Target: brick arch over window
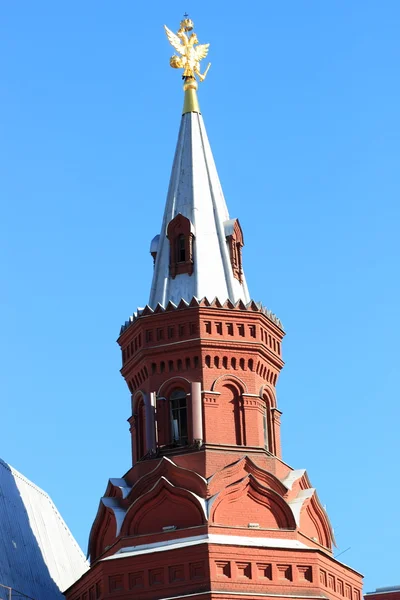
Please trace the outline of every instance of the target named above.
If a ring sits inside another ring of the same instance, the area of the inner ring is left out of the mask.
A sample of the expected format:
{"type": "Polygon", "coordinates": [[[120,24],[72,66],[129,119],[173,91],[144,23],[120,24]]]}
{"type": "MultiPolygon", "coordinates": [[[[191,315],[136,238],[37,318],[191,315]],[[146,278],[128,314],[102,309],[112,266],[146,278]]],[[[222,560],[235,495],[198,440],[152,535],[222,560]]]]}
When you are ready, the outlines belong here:
{"type": "Polygon", "coordinates": [[[185,274],[192,275],[194,262],[193,257],[193,247],[194,231],[192,223],[180,213],[176,217],[169,222],[167,229],[167,235],[170,245],[170,259],[169,266],[170,276],[173,278],[180,274],[185,274]]]}
{"type": "MultiPolygon", "coordinates": [[[[173,417],[178,415],[173,415],[172,397],[177,390],[181,390],[186,396],[186,426],[187,428],[185,436],[187,439],[191,439],[191,419],[192,415],[190,397],[190,383],[188,379],[178,376],[170,378],[161,385],[157,393],[157,420],[158,442],[159,446],[184,445],[184,440],[178,440],[174,439],[173,417]]],[[[180,416],[184,416],[182,410],[180,416]]]]}
{"type": "Polygon", "coordinates": [[[218,417],[219,423],[223,423],[223,427],[219,427],[219,434],[218,432],[219,443],[223,443],[231,445],[246,445],[246,436],[244,412],[243,399],[243,395],[247,390],[245,384],[240,378],[233,375],[222,375],[212,384],[212,390],[219,392],[219,412],[218,417]]]}
{"type": "Polygon", "coordinates": [[[229,374],[223,374],[214,381],[211,387],[212,391],[220,391],[221,387],[229,382],[233,385],[237,386],[241,393],[247,393],[248,391],[246,383],[239,377],[235,375],[229,374]]]}

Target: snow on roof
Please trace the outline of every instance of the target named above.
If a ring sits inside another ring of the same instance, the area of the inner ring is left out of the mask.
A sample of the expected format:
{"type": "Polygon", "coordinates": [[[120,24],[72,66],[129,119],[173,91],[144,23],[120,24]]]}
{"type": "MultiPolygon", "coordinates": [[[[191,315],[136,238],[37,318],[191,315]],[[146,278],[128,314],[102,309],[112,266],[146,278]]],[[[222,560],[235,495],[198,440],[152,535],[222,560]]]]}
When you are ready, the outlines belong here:
{"type": "MultiPolygon", "coordinates": [[[[83,553],[48,495],[17,471],[0,459],[0,583],[22,593],[35,600],[56,600],[64,598],[62,592],[75,582],[89,567],[83,553]]],[[[0,600],[6,591],[0,588],[0,600]]]]}

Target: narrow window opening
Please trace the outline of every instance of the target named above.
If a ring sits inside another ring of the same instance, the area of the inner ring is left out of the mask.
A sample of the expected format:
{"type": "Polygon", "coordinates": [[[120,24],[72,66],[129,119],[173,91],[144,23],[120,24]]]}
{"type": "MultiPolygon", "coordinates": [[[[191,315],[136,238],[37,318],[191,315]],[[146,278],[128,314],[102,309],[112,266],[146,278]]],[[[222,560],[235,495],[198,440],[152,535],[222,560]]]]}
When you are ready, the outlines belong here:
{"type": "Polygon", "coordinates": [[[268,428],[267,408],[265,407],[264,407],[263,416],[263,422],[264,442],[264,449],[269,450],[268,428]]]}
{"type": "Polygon", "coordinates": [[[185,391],[181,389],[174,390],[170,397],[171,424],[172,428],[172,436],[173,442],[179,445],[183,445],[187,444],[188,437],[187,422],[187,404],[185,391]]]}
{"type": "Polygon", "coordinates": [[[186,249],[185,236],[183,235],[179,235],[177,239],[177,262],[186,262],[186,249]]]}
{"type": "Polygon", "coordinates": [[[138,404],[137,412],[136,417],[136,444],[137,458],[138,460],[144,456],[145,452],[145,411],[143,399],[141,399],[138,404]]]}

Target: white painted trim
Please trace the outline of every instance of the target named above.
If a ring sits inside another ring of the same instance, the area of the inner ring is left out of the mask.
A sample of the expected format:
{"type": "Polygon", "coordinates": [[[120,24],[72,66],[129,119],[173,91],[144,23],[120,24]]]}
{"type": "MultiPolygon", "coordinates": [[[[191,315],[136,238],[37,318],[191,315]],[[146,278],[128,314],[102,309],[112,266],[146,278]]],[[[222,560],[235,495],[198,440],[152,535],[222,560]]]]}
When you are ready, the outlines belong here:
{"type": "Polygon", "coordinates": [[[101,560],[110,560],[138,555],[177,549],[204,544],[229,545],[252,547],[290,549],[299,549],[316,550],[297,540],[284,539],[278,538],[259,538],[243,536],[234,536],[222,534],[204,534],[202,535],[153,543],[145,544],[123,548],[112,555],[101,560]]]}
{"type": "Polygon", "coordinates": [[[289,594],[264,593],[250,592],[243,592],[226,590],[207,590],[202,592],[192,593],[176,596],[162,598],[161,600],[177,600],[183,598],[188,598],[202,596],[208,594],[223,595],[227,595],[254,597],[264,597],[287,598],[322,600],[327,600],[328,596],[321,595],[319,596],[311,595],[289,594]]]}
{"type": "Polygon", "coordinates": [[[398,587],[389,587],[388,589],[384,589],[384,588],[380,591],[377,590],[373,592],[369,592],[364,594],[364,596],[377,595],[395,593],[399,593],[400,589],[400,586],[396,586],[398,587]]]}
{"type": "Polygon", "coordinates": [[[165,308],[170,300],[177,306],[182,298],[188,303],[194,298],[219,298],[223,301],[228,298],[235,304],[240,298],[246,305],[250,299],[244,275],[241,283],[234,277],[225,232],[224,223],[229,220],[229,214],[207,136],[202,116],[196,113],[186,113],[182,117],[160,234],[149,301],[149,305],[154,311],[158,303],[165,308]],[[170,242],[167,237],[168,224],[179,214],[183,214],[192,223],[195,233],[193,240],[193,274],[183,273],[172,279],[169,272],[170,242]]]}

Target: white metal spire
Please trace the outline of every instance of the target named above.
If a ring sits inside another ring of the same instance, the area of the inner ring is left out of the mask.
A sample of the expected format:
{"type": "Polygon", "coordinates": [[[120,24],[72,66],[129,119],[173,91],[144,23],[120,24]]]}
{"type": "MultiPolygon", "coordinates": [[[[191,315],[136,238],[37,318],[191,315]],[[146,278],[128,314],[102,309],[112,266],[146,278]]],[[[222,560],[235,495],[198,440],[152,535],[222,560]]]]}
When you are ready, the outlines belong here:
{"type": "Polygon", "coordinates": [[[161,232],[152,242],[151,251],[156,258],[149,303],[150,307],[155,308],[158,303],[165,307],[170,300],[177,305],[182,298],[189,302],[193,296],[199,299],[206,297],[211,301],[215,296],[222,302],[229,298],[233,303],[242,300],[246,305],[250,299],[243,273],[240,280],[234,276],[227,236],[232,229],[232,223],[230,219],[202,117],[199,112],[188,112],[183,114],[179,134],[172,170],[161,232]],[[169,224],[179,213],[190,220],[193,234],[193,274],[181,273],[172,278],[170,272],[170,241],[167,236],[169,224]]]}

